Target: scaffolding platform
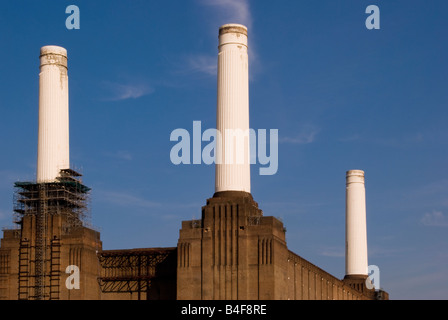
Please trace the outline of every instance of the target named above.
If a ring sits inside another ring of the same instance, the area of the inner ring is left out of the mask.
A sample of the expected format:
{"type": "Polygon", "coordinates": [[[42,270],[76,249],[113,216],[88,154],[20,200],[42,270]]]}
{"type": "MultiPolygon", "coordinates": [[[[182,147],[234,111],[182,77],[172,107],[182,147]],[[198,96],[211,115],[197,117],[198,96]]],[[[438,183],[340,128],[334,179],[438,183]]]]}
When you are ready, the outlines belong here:
{"type": "Polygon", "coordinates": [[[149,248],[137,249],[115,250],[105,250],[98,253],[98,256],[101,267],[101,275],[98,280],[102,293],[137,293],[139,301],[143,295],[140,294],[145,293],[148,300],[149,292],[152,283],[156,278],[163,277],[165,272],[170,272],[169,268],[164,268],[164,273],[159,270],[163,263],[167,261],[170,256],[176,259],[177,255],[177,247],[171,248],[149,248]]]}

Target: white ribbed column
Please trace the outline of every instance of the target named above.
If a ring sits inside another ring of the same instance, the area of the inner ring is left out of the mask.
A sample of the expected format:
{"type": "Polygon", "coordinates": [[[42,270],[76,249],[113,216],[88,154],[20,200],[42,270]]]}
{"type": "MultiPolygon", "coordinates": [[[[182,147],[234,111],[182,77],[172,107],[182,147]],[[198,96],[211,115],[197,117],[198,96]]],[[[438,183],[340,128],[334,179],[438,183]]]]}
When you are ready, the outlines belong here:
{"type": "Polygon", "coordinates": [[[40,51],[39,97],[38,149],[37,164],[37,183],[56,181],[54,180],[59,174],[60,169],[67,169],[70,167],[69,156],[69,122],[68,99],[67,50],[57,46],[43,46],[40,51]]]}
{"type": "Polygon", "coordinates": [[[221,135],[221,139],[217,139],[216,158],[215,192],[228,191],[242,191],[250,193],[250,168],[249,125],[249,89],[248,66],[247,30],[245,26],[237,24],[225,24],[219,30],[219,41],[217,95],[217,130],[221,135]]]}
{"type": "Polygon", "coordinates": [[[363,170],[351,170],[346,172],[346,276],[363,275],[367,275],[368,269],[367,241],[366,218],[365,178],[363,170]]]}

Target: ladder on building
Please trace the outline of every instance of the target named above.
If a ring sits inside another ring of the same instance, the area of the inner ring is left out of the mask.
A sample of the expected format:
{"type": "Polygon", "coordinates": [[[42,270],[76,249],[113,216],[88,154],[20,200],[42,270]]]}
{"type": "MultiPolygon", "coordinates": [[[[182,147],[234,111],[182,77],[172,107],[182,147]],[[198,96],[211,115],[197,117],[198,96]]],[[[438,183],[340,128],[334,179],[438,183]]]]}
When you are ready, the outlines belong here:
{"type": "Polygon", "coordinates": [[[29,275],[30,267],[30,245],[28,239],[20,239],[19,256],[18,280],[18,300],[27,300],[29,297],[29,281],[30,273],[29,275]]]}
{"type": "Polygon", "coordinates": [[[60,287],[61,267],[60,258],[61,260],[61,244],[59,239],[55,237],[51,241],[51,245],[50,268],[50,295],[49,300],[59,300],[60,287]]]}

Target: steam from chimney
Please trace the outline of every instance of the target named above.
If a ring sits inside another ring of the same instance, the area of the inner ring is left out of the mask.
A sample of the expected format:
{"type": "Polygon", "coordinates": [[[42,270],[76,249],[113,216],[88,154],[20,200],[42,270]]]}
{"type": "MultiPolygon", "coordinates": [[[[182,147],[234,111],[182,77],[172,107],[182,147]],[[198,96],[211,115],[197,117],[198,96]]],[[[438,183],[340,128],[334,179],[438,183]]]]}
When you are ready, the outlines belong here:
{"type": "Polygon", "coordinates": [[[367,238],[366,223],[366,209],[365,186],[365,182],[364,171],[360,170],[351,170],[346,172],[346,276],[367,276],[368,272],[367,238]]]}
{"type": "Polygon", "coordinates": [[[250,193],[250,157],[249,134],[249,89],[248,64],[247,28],[239,24],[227,24],[220,27],[219,32],[219,38],[217,104],[217,130],[221,135],[221,139],[217,139],[216,146],[216,163],[215,192],[228,191],[242,191],[250,193]]]}
{"type": "Polygon", "coordinates": [[[56,181],[55,180],[61,169],[67,169],[70,167],[69,156],[69,124],[68,99],[67,50],[58,46],[43,46],[40,51],[39,97],[38,151],[37,162],[37,183],[56,181]]]}

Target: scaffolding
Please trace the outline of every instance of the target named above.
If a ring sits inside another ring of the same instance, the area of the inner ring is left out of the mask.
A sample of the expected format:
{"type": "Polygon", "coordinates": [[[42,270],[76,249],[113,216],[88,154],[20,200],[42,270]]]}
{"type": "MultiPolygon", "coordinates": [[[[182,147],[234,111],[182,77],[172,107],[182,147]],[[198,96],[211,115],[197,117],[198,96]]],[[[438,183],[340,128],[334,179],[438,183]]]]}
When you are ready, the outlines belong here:
{"type": "MultiPolygon", "coordinates": [[[[98,256],[101,267],[101,275],[98,279],[100,287],[103,293],[137,293],[137,299],[142,300],[142,293],[146,293],[146,299],[149,299],[149,293],[152,281],[159,276],[158,268],[167,260],[170,255],[175,256],[176,248],[147,248],[145,249],[117,250],[107,250],[99,252],[98,256]]],[[[166,267],[164,270],[169,272],[166,267]]]]}
{"type": "MultiPolygon", "coordinates": [[[[67,223],[66,227],[74,228],[87,224],[89,219],[88,208],[88,204],[90,188],[82,184],[82,182],[79,178],[80,174],[71,169],[60,170],[60,174],[54,182],[39,183],[29,182],[15,182],[16,191],[14,195],[14,223],[21,225],[24,215],[39,215],[41,212],[45,214],[52,215],[60,214],[67,216],[67,223]]],[[[64,230],[69,233],[69,229],[64,230]]]]}
{"type": "Polygon", "coordinates": [[[88,211],[89,188],[82,184],[79,173],[71,169],[63,169],[54,182],[37,183],[33,182],[16,182],[14,197],[14,221],[22,230],[22,237],[19,248],[19,282],[18,295],[21,300],[33,299],[40,300],[48,299],[55,300],[59,299],[60,265],[60,240],[62,235],[69,234],[88,223],[89,216],[88,211]],[[48,223],[51,216],[61,216],[62,226],[60,234],[52,234],[48,229],[48,223]],[[29,235],[24,233],[23,226],[25,218],[30,218],[31,228],[29,235]]]}

